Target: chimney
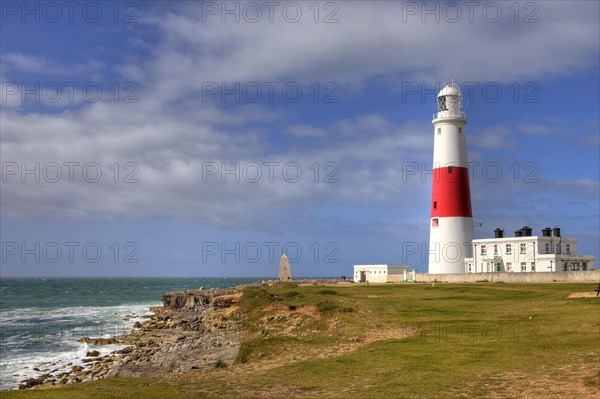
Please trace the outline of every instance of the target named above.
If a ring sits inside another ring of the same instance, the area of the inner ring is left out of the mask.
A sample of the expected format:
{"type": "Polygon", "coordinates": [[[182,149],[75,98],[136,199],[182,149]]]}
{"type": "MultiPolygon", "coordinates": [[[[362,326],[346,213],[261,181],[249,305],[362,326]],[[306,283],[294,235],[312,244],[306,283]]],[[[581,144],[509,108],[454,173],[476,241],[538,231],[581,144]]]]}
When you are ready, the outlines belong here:
{"type": "Polygon", "coordinates": [[[521,229],[523,233],[522,235],[527,237],[532,236],[532,228],[528,227],[529,226],[525,226],[521,229]]]}
{"type": "Polygon", "coordinates": [[[543,235],[541,236],[546,237],[551,237],[552,229],[548,227],[547,227],[541,230],[543,235]]]}
{"type": "Polygon", "coordinates": [[[522,237],[522,229],[518,230],[517,229],[514,233],[516,238],[517,237],[522,237]]]}
{"type": "Polygon", "coordinates": [[[561,237],[560,228],[557,226],[556,225],[553,229],[553,235],[556,237],[561,237]]]}
{"type": "Polygon", "coordinates": [[[504,230],[499,228],[497,228],[494,230],[495,238],[503,238],[504,236],[504,230]]]}

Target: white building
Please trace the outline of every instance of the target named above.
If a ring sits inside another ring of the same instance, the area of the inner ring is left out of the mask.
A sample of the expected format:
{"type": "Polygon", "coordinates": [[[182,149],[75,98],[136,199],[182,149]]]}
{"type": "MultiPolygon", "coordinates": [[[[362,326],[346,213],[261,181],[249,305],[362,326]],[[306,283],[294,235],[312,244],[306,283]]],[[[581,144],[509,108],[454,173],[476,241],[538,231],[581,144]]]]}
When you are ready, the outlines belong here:
{"type": "Polygon", "coordinates": [[[472,251],[473,257],[465,258],[465,273],[496,272],[547,272],[582,271],[594,269],[595,257],[590,255],[578,255],[578,239],[567,237],[562,237],[559,227],[542,229],[542,236],[533,236],[531,228],[526,226],[515,232],[515,237],[505,237],[502,229],[495,229],[495,238],[477,239],[472,240],[472,251]]]}
{"type": "Polygon", "coordinates": [[[372,283],[383,283],[395,281],[402,281],[406,270],[408,274],[411,270],[411,266],[407,265],[374,264],[372,265],[354,265],[354,275],[353,280],[357,283],[363,283],[367,282],[372,283]]]}

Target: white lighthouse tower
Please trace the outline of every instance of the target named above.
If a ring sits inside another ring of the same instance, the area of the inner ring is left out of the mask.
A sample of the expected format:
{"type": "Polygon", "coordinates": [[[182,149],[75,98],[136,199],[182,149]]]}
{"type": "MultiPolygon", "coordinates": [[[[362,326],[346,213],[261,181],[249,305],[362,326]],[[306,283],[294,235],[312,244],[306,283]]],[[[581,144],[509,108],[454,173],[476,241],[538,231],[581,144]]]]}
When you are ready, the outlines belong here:
{"type": "Polygon", "coordinates": [[[473,238],[473,225],[466,149],[465,132],[466,118],[462,110],[462,100],[460,87],[452,81],[444,86],[437,96],[437,113],[433,115],[434,135],[433,177],[431,208],[430,231],[429,263],[428,270],[430,274],[447,273],[465,273],[464,258],[471,258],[471,242],[473,238]]]}

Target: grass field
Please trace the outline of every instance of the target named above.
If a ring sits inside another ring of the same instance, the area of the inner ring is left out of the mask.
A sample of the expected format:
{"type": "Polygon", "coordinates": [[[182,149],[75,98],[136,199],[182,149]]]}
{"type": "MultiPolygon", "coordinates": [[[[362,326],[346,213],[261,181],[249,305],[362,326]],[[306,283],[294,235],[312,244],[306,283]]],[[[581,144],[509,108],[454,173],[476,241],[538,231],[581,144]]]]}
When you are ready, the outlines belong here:
{"type": "Polygon", "coordinates": [[[246,292],[230,317],[238,318],[247,334],[236,363],[213,369],[155,379],[108,379],[56,389],[2,392],[0,398],[300,398],[572,398],[600,398],[600,298],[568,298],[570,293],[594,290],[594,284],[522,284],[480,283],[464,284],[351,286],[345,287],[287,286],[264,289],[255,288],[246,292]]]}

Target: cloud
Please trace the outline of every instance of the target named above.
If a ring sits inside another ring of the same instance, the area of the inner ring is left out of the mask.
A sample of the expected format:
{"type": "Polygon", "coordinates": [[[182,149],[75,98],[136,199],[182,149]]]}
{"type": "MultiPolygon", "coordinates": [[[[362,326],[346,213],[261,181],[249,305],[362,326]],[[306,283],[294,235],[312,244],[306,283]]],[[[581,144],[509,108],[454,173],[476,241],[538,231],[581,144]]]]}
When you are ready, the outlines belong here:
{"type": "Polygon", "coordinates": [[[293,135],[299,137],[321,137],[327,135],[327,130],[308,125],[290,125],[285,128],[285,132],[293,135]]]}
{"type": "Polygon", "coordinates": [[[155,49],[156,59],[146,67],[146,72],[163,86],[173,88],[175,92],[198,89],[206,81],[222,82],[283,81],[290,79],[302,81],[336,81],[342,86],[366,85],[370,79],[383,76],[400,77],[401,81],[441,81],[453,77],[459,81],[508,82],[527,79],[534,80],[592,70],[598,66],[597,25],[598,4],[587,2],[570,3],[548,2],[539,4],[536,23],[515,23],[509,7],[502,7],[504,17],[498,22],[488,22],[479,9],[473,22],[448,23],[443,19],[437,24],[432,17],[424,24],[420,15],[407,17],[402,3],[380,1],[375,8],[367,2],[339,2],[339,22],[331,24],[315,23],[308,17],[294,24],[277,17],[272,24],[263,19],[256,23],[222,23],[220,17],[209,17],[205,23],[197,23],[203,17],[201,4],[187,4],[181,9],[150,19],[149,23],[159,30],[163,39],[155,49]]]}
{"type": "MultiPolygon", "coordinates": [[[[100,103],[78,110],[55,114],[5,112],[1,115],[3,130],[2,160],[5,164],[14,163],[19,171],[5,177],[2,193],[2,214],[14,216],[87,217],[169,217],[194,220],[216,225],[272,228],[276,220],[273,215],[329,204],[373,204],[414,199],[415,190],[426,190],[419,180],[403,183],[398,160],[414,160],[415,153],[429,154],[431,138],[422,131],[428,127],[409,124],[397,126],[381,117],[366,115],[347,121],[359,127],[360,136],[350,136],[340,140],[340,125],[334,121],[326,130],[334,133],[336,145],[298,151],[273,151],[262,133],[263,122],[252,124],[250,116],[241,124],[224,124],[213,112],[201,113],[190,118],[153,111],[149,104],[133,104],[129,107],[108,103],[100,103]],[[103,174],[100,182],[90,183],[83,178],[83,168],[88,162],[99,165],[90,169],[92,176],[98,167],[103,174]],[[74,182],[68,181],[66,162],[77,163],[74,182]],[[61,166],[62,178],[56,183],[49,182],[54,176],[53,162],[61,166]],[[386,126],[386,130],[368,136],[370,126],[386,126]],[[273,182],[269,182],[267,162],[274,162],[273,182]],[[286,165],[298,165],[303,177],[295,182],[296,167],[284,169],[286,165]],[[257,164],[262,175],[258,182],[253,182],[257,164]],[[137,183],[123,183],[124,178],[132,174],[137,183]],[[36,176],[22,171],[36,169],[39,183],[34,182],[36,176]],[[361,195],[355,195],[360,185],[361,195]]],[[[320,130],[306,124],[304,130],[320,130]]],[[[254,108],[254,119],[261,108],[254,108]]]]}
{"type": "Polygon", "coordinates": [[[524,134],[536,136],[544,135],[548,135],[552,133],[552,126],[548,125],[545,125],[537,123],[524,123],[516,125],[516,128],[519,132],[524,134]]]}
{"type": "Polygon", "coordinates": [[[495,126],[488,127],[481,131],[470,133],[468,139],[469,144],[478,147],[486,149],[509,149],[517,147],[515,131],[506,125],[497,125],[495,126]]]}
{"type": "MultiPolygon", "coordinates": [[[[147,60],[131,55],[115,67],[125,80],[139,82],[141,101],[137,104],[115,104],[107,100],[51,113],[21,112],[12,106],[2,113],[2,160],[23,165],[74,162],[98,162],[104,175],[99,183],[77,182],[22,184],[18,174],[2,185],[2,213],[15,216],[96,217],[163,217],[202,221],[214,225],[271,228],[279,222],[273,215],[303,215],[315,206],[398,204],[406,214],[422,209],[431,186],[420,174],[406,179],[401,165],[408,162],[430,162],[433,137],[429,121],[415,122],[406,117],[401,123],[378,113],[353,110],[354,117],[330,115],[320,124],[269,104],[225,104],[200,102],[203,83],[292,82],[335,82],[343,90],[368,90],[372,82],[436,81],[451,78],[472,81],[509,81],[521,79],[543,79],[591,70],[598,66],[597,3],[582,2],[578,7],[558,2],[540,3],[540,20],[534,24],[512,24],[509,19],[493,24],[479,18],[473,23],[422,23],[419,17],[403,21],[402,3],[380,2],[375,8],[367,2],[339,2],[339,23],[332,24],[313,23],[309,17],[296,24],[286,22],[222,23],[218,17],[201,24],[202,3],[185,3],[142,19],[157,39],[147,60]],[[259,183],[222,181],[233,177],[224,168],[238,174],[258,163],[266,174],[265,162],[279,162],[275,184],[263,177],[259,183]],[[282,166],[296,162],[302,169],[302,179],[295,184],[284,180],[282,166]],[[274,126],[282,126],[290,140],[280,145],[269,139],[274,126]],[[138,183],[123,183],[129,161],[136,165],[138,183]],[[220,167],[218,174],[206,176],[207,164],[220,167]],[[115,161],[119,163],[118,183],[113,182],[115,161]],[[329,175],[340,181],[336,183],[322,182],[329,175]]],[[[93,61],[80,65],[70,65],[23,53],[10,53],[2,58],[11,67],[41,74],[97,73],[104,65],[93,61]]],[[[493,126],[469,137],[469,143],[483,149],[516,148],[511,126],[493,126]]],[[[515,128],[535,135],[546,131],[542,125],[522,124],[515,128]]]]}
{"type": "Polygon", "coordinates": [[[19,52],[14,53],[7,53],[2,55],[3,66],[9,73],[17,71],[22,71],[39,74],[37,75],[66,76],[72,77],[81,74],[87,76],[96,76],[106,65],[102,62],[92,59],[89,60],[84,63],[74,64],[64,64],[41,56],[26,54],[19,52]]]}

